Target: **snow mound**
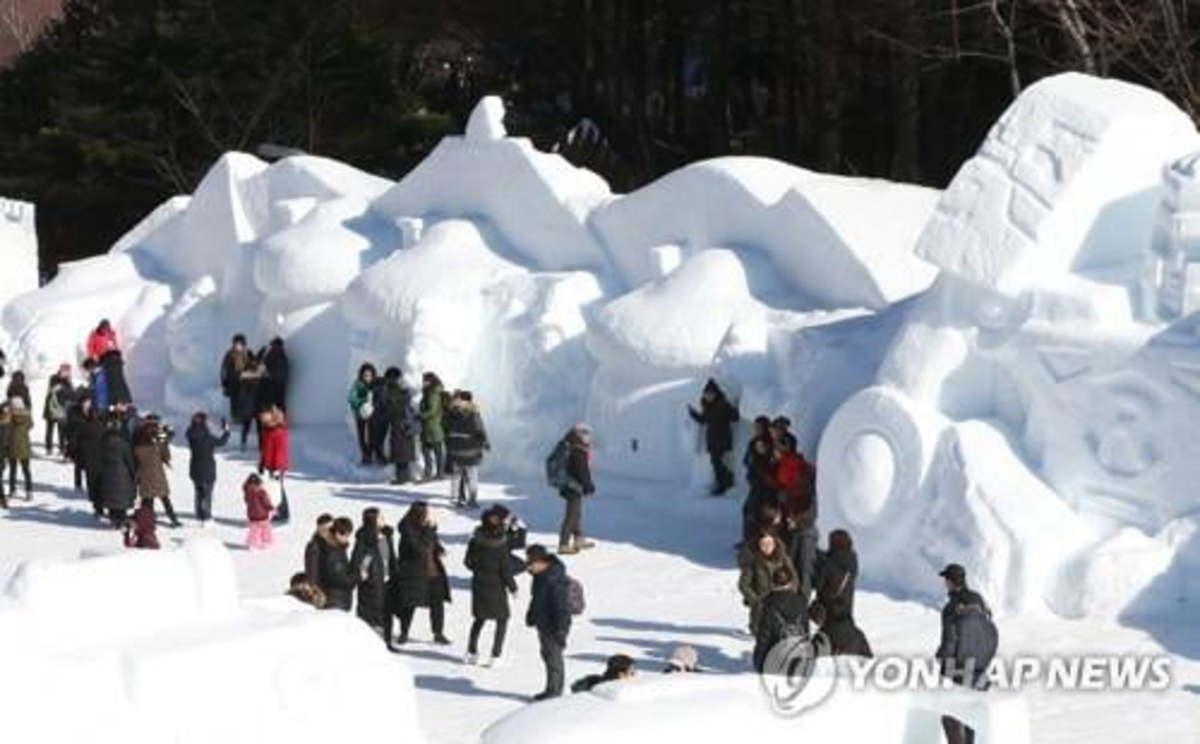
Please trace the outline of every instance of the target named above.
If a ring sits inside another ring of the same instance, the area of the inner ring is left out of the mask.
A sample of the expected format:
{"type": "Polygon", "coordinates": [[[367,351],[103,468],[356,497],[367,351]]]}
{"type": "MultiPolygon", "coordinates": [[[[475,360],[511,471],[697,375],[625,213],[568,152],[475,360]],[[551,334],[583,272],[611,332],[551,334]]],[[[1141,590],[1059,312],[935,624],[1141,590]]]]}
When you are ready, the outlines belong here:
{"type": "Polygon", "coordinates": [[[370,201],[380,196],[393,186],[394,182],[359,170],[343,163],[322,157],[304,155],[285,158],[271,165],[266,172],[267,186],[272,203],[307,198],[323,201],[345,197],[354,197],[370,201]]]}
{"type": "Polygon", "coordinates": [[[586,220],[591,210],[611,196],[607,183],[593,172],[574,167],[559,155],[539,152],[526,138],[494,138],[495,128],[483,127],[482,120],[495,119],[494,104],[486,100],[471,118],[489,136],[446,137],[429,156],[394,187],[374,202],[374,210],[393,218],[429,215],[465,218],[484,218],[492,223],[509,246],[535,268],[549,270],[602,267],[604,260],[603,250],[587,228],[586,220]]]}
{"type": "Polygon", "coordinates": [[[39,741],[149,742],[160,740],[166,730],[179,742],[276,740],[320,743],[350,733],[366,737],[377,731],[377,720],[361,717],[329,716],[327,705],[365,705],[389,711],[389,721],[407,741],[424,741],[418,727],[413,680],[405,665],[385,652],[377,638],[358,620],[340,612],[317,613],[296,603],[279,606],[239,601],[232,562],[226,550],[214,541],[194,541],[181,550],[139,551],[62,563],[33,561],[17,570],[0,601],[0,648],[9,671],[0,687],[8,706],[6,724],[18,731],[39,731],[39,741]],[[194,705],[199,698],[220,715],[196,717],[194,705]],[[136,725],[96,726],[98,720],[137,721],[136,725]],[[75,623],[80,605],[88,608],[88,623],[75,623]],[[71,716],[61,716],[63,699],[71,699],[71,716]]]}
{"type": "Polygon", "coordinates": [[[970,724],[982,741],[1031,742],[1029,713],[1022,698],[954,691],[924,694],[843,687],[830,691],[836,675],[834,660],[824,658],[818,664],[812,680],[800,690],[786,689],[795,696],[782,701],[783,689],[766,690],[755,675],[687,674],[660,675],[601,685],[590,692],[571,695],[519,710],[489,727],[482,735],[481,744],[521,744],[534,741],[569,741],[588,744],[616,741],[656,741],[676,739],[701,744],[725,744],[734,731],[739,737],[793,739],[797,737],[913,744],[936,740],[940,735],[940,717],[944,712],[970,724]],[[769,701],[794,706],[801,714],[785,715],[772,709],[769,701]]]}
{"type": "Polygon", "coordinates": [[[751,298],[744,269],[734,252],[726,250],[707,250],[698,253],[660,281],[644,286],[617,299],[599,310],[588,336],[589,348],[599,362],[619,365],[628,364],[683,370],[703,369],[711,365],[732,323],[750,310],[751,298]]]}
{"type": "Polygon", "coordinates": [[[918,245],[917,254],[945,270],[989,288],[1015,292],[1048,275],[1060,275],[1073,268],[1136,260],[1151,231],[1161,189],[1160,174],[1164,163],[1199,146],[1200,138],[1188,116],[1159,93],[1121,81],[1067,73],[1041,80],[1024,91],[993,128],[978,154],[964,165],[943,196],[918,245]]]}
{"type": "MultiPolygon", "coordinates": [[[[762,269],[752,282],[771,281],[777,272],[786,284],[787,294],[800,294],[809,307],[880,307],[927,288],[936,270],[913,256],[913,247],[939,196],[935,190],[888,182],[823,175],[764,158],[724,157],[689,165],[627,196],[621,197],[596,210],[592,219],[625,283],[632,288],[659,278],[678,264],[678,256],[725,245],[751,257],[758,254],[762,269]]],[[[788,301],[768,292],[763,301],[788,301]]]]}
{"type": "Polygon", "coordinates": [[[254,269],[255,284],[267,297],[310,298],[329,298],[339,296],[366,267],[387,255],[399,243],[400,235],[395,226],[370,213],[368,203],[355,197],[341,197],[315,205],[296,223],[265,238],[255,254],[254,269]]]}

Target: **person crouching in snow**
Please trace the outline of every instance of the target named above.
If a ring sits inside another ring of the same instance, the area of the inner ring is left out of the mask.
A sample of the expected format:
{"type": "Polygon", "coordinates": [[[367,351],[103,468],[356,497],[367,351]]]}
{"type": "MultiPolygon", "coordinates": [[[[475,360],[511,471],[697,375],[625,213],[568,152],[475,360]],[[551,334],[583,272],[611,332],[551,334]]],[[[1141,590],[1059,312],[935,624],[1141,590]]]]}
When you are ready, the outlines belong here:
{"type": "Polygon", "coordinates": [[[273,534],[270,522],[274,509],[260,476],[252,473],[244,483],[243,489],[248,525],[246,541],[247,547],[251,549],[264,549],[273,544],[273,534]]]}
{"type": "Polygon", "coordinates": [[[134,512],[132,519],[126,521],[124,529],[124,539],[126,547],[140,549],[161,549],[156,532],[156,517],[153,498],[143,497],[138,508],[134,512]]]}
{"type": "Polygon", "coordinates": [[[636,678],[636,670],[635,661],[627,655],[619,654],[607,658],[605,673],[598,675],[589,675],[573,683],[571,687],[572,693],[589,692],[599,685],[611,682],[627,681],[636,678]]]}

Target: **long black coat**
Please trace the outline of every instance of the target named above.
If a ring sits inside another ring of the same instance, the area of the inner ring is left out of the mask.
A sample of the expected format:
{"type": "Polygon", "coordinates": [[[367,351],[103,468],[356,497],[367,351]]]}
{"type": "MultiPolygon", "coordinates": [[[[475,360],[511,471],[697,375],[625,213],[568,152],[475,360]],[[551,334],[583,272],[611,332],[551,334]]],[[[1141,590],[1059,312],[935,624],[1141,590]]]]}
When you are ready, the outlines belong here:
{"type": "Polygon", "coordinates": [[[383,627],[390,613],[388,598],[388,586],[395,573],[395,558],[390,531],[377,533],[362,527],[356,532],[354,546],[350,560],[354,575],[360,579],[357,586],[357,615],[369,624],[383,627]],[[366,568],[366,580],[360,580],[366,568]]]}
{"type": "Polygon", "coordinates": [[[408,524],[402,521],[397,528],[400,536],[397,552],[396,582],[394,582],[396,607],[428,607],[431,602],[450,602],[449,582],[441,557],[445,552],[438,538],[436,527],[408,524]]]}
{"type": "Polygon", "coordinates": [[[386,406],[385,414],[390,428],[390,455],[394,463],[404,464],[413,462],[417,457],[416,438],[420,432],[420,420],[413,403],[412,393],[401,381],[388,381],[385,394],[386,406]]]}
{"type": "Polygon", "coordinates": [[[215,483],[217,474],[215,456],[215,449],[225,445],[230,437],[230,432],[226,429],[219,438],[213,435],[206,424],[193,424],[187,429],[186,436],[190,450],[189,475],[194,482],[207,483],[215,483]]]}
{"type": "Polygon", "coordinates": [[[346,549],[339,546],[327,545],[320,555],[320,587],[326,595],[327,602],[326,609],[334,608],[348,611],[352,608],[353,592],[357,582],[346,549]]]}
{"type": "Polygon", "coordinates": [[[508,595],[516,592],[517,585],[512,575],[512,561],[510,557],[508,536],[504,530],[495,531],[482,526],[477,528],[468,545],[464,564],[472,573],[472,614],[475,619],[501,620],[510,618],[508,595]]]}
{"type": "Polygon", "coordinates": [[[88,474],[89,482],[94,478],[98,478],[102,468],[102,439],[104,435],[104,425],[97,417],[81,417],[72,429],[72,442],[71,449],[73,458],[88,474]]]}
{"type": "Polygon", "coordinates": [[[805,600],[794,590],[771,591],[762,603],[763,607],[760,621],[756,633],[756,641],[752,656],[755,670],[761,673],[772,648],[786,637],[785,628],[791,626],[800,632],[803,637],[808,637],[808,610],[805,600]]]}
{"type": "Polygon", "coordinates": [[[733,442],[732,426],[740,419],[738,411],[721,392],[717,392],[712,399],[702,399],[700,412],[691,411],[691,416],[696,422],[705,426],[706,445],[709,453],[719,455],[729,452],[732,448],[733,442]]]}
{"type": "Polygon", "coordinates": [[[815,582],[816,592],[815,605],[820,605],[820,630],[829,639],[834,655],[850,655],[871,656],[871,649],[865,636],[856,625],[853,616],[854,595],[858,570],[857,556],[853,550],[832,550],[825,556],[815,582]]]}
{"type": "Polygon", "coordinates": [[[106,429],[101,440],[100,453],[99,499],[108,509],[127,510],[133,506],[136,490],[135,465],[131,445],[120,430],[106,429]]]}
{"type": "Polygon", "coordinates": [[[290,363],[285,350],[281,347],[268,347],[263,354],[262,358],[267,373],[260,383],[259,392],[260,409],[266,409],[273,405],[277,405],[282,409],[286,410],[286,393],[290,376],[290,363]]]}

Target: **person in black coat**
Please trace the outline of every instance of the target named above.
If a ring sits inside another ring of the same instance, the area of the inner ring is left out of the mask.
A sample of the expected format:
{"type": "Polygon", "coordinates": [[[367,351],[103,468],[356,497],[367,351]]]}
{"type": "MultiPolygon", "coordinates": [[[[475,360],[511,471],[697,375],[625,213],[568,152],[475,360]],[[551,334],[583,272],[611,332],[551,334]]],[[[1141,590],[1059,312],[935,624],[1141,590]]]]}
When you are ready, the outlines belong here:
{"type": "Polygon", "coordinates": [[[529,572],[534,576],[529,607],[526,614],[526,625],[537,629],[541,655],[546,671],[546,685],[544,690],[532,699],[539,701],[561,696],[564,686],[565,675],[564,654],[572,622],[569,603],[569,581],[564,565],[543,546],[535,544],[526,549],[526,558],[529,572]]]}
{"type": "Polygon", "coordinates": [[[202,527],[207,527],[212,517],[211,511],[213,494],[217,473],[215,455],[215,448],[226,446],[230,437],[230,431],[226,420],[222,419],[221,424],[222,432],[220,436],[213,435],[208,426],[206,413],[197,411],[193,416],[186,435],[190,450],[189,474],[194,486],[195,502],[195,513],[202,527]]]}
{"type": "Polygon", "coordinates": [[[401,485],[409,483],[412,477],[412,469],[417,457],[416,439],[421,429],[420,420],[413,401],[412,391],[404,384],[400,369],[391,366],[385,373],[386,394],[385,399],[385,413],[388,423],[391,459],[395,468],[395,477],[392,481],[392,485],[401,485]]]}
{"type": "Polygon", "coordinates": [[[130,442],[122,428],[122,421],[116,417],[109,417],[105,423],[105,427],[100,446],[99,500],[107,510],[114,527],[121,527],[134,503],[136,491],[135,465],[130,442]]]}
{"type": "Polygon", "coordinates": [[[337,609],[348,612],[352,609],[353,593],[359,577],[355,575],[347,551],[354,528],[351,520],[341,516],[333,522],[330,528],[328,544],[321,553],[320,574],[320,587],[326,595],[326,609],[337,609]]]}
{"type": "Polygon", "coordinates": [[[594,543],[584,538],[582,525],[583,511],[583,499],[595,493],[595,485],[592,478],[590,465],[591,451],[591,429],[582,423],[574,427],[566,436],[564,440],[568,449],[566,464],[567,481],[560,489],[559,494],[565,501],[564,519],[561,525],[558,553],[564,555],[577,553],[581,550],[594,547],[594,543]]]}
{"type": "Polygon", "coordinates": [[[706,447],[709,454],[714,474],[715,481],[712,494],[721,495],[730,489],[734,482],[733,474],[725,462],[725,457],[733,448],[733,424],[740,420],[737,408],[730,403],[723,392],[714,380],[708,379],[703,391],[700,412],[689,406],[688,411],[693,420],[705,427],[706,447]]]}
{"type": "Polygon", "coordinates": [[[441,559],[445,552],[439,540],[436,523],[425,502],[419,501],[413,503],[398,525],[399,541],[397,560],[394,603],[401,622],[401,632],[397,644],[407,643],[413,618],[418,607],[429,607],[434,642],[440,645],[450,645],[451,641],[444,636],[444,604],[451,600],[448,577],[441,559]]]}
{"type": "Polygon", "coordinates": [[[489,619],[496,622],[490,660],[483,665],[490,666],[501,658],[510,613],[508,595],[517,593],[517,585],[512,573],[513,566],[505,514],[493,508],[486,512],[468,544],[464,565],[472,572],[472,611],[473,621],[470,631],[467,654],[467,664],[475,664],[478,658],[478,640],[484,625],[489,619]]]}
{"type": "Polygon", "coordinates": [[[71,453],[74,464],[77,489],[82,479],[86,479],[86,491],[95,515],[98,519],[103,517],[105,505],[101,491],[101,481],[103,469],[102,442],[105,430],[101,417],[94,411],[89,397],[83,396],[80,402],[79,418],[70,428],[71,453]]]}
{"type": "Polygon", "coordinates": [[[267,348],[261,352],[260,357],[265,367],[266,377],[260,382],[259,397],[259,407],[261,411],[275,405],[285,412],[287,411],[287,390],[290,378],[290,364],[282,338],[277,337],[272,339],[267,348]]]}
{"type": "Polygon", "coordinates": [[[445,429],[447,457],[452,472],[451,485],[451,498],[456,506],[478,507],[478,469],[483,459],[484,452],[491,449],[478,405],[473,400],[473,395],[468,391],[458,391],[454,396],[445,416],[445,429]]]}
{"type": "MultiPolygon", "coordinates": [[[[949,598],[941,613],[941,640],[935,656],[942,663],[943,675],[951,679],[955,684],[985,691],[989,685],[987,672],[996,652],[997,636],[990,610],[982,596],[968,587],[964,568],[957,564],[951,564],[938,574],[944,578],[949,598]]],[[[956,719],[944,715],[942,725],[948,744],[974,744],[974,731],[956,719]]]]}
{"type": "Polygon", "coordinates": [[[394,578],[396,561],[391,537],[392,531],[381,526],[379,520],[380,514],[378,508],[370,507],[364,510],[362,517],[363,523],[355,535],[354,547],[351,556],[351,566],[359,581],[357,587],[357,616],[378,632],[390,643],[391,612],[388,603],[388,587],[394,578]]]}
{"type": "Polygon", "coordinates": [[[306,545],[304,556],[304,574],[309,582],[314,586],[320,588],[322,555],[325,548],[331,541],[330,532],[334,519],[332,515],[325,513],[317,517],[315,532],[306,545]]]}
{"type": "MultiPolygon", "coordinates": [[[[796,590],[796,577],[791,567],[781,566],[771,576],[771,591],[763,602],[752,658],[756,672],[763,673],[771,650],[782,641],[790,639],[809,639],[807,603],[796,590]]],[[[783,669],[768,669],[769,673],[778,673],[783,669]]]]}
{"type": "Polygon", "coordinates": [[[856,624],[853,617],[855,587],[858,574],[858,562],[849,533],[841,529],[830,532],[829,541],[830,550],[823,556],[815,585],[817,597],[810,608],[810,615],[828,641],[832,655],[851,655],[871,657],[872,652],[866,637],[856,624]]]}

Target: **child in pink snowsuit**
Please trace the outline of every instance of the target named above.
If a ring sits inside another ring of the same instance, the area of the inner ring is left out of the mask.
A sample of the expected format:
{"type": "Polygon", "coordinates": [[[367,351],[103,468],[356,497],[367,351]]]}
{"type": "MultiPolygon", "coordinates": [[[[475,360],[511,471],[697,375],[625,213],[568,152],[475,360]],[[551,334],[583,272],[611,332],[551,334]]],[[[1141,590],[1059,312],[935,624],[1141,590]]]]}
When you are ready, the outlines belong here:
{"type": "Polygon", "coordinates": [[[270,520],[273,512],[273,506],[260,478],[257,474],[251,474],[243,486],[247,517],[249,523],[246,541],[249,549],[265,549],[273,543],[273,534],[270,520]]]}

